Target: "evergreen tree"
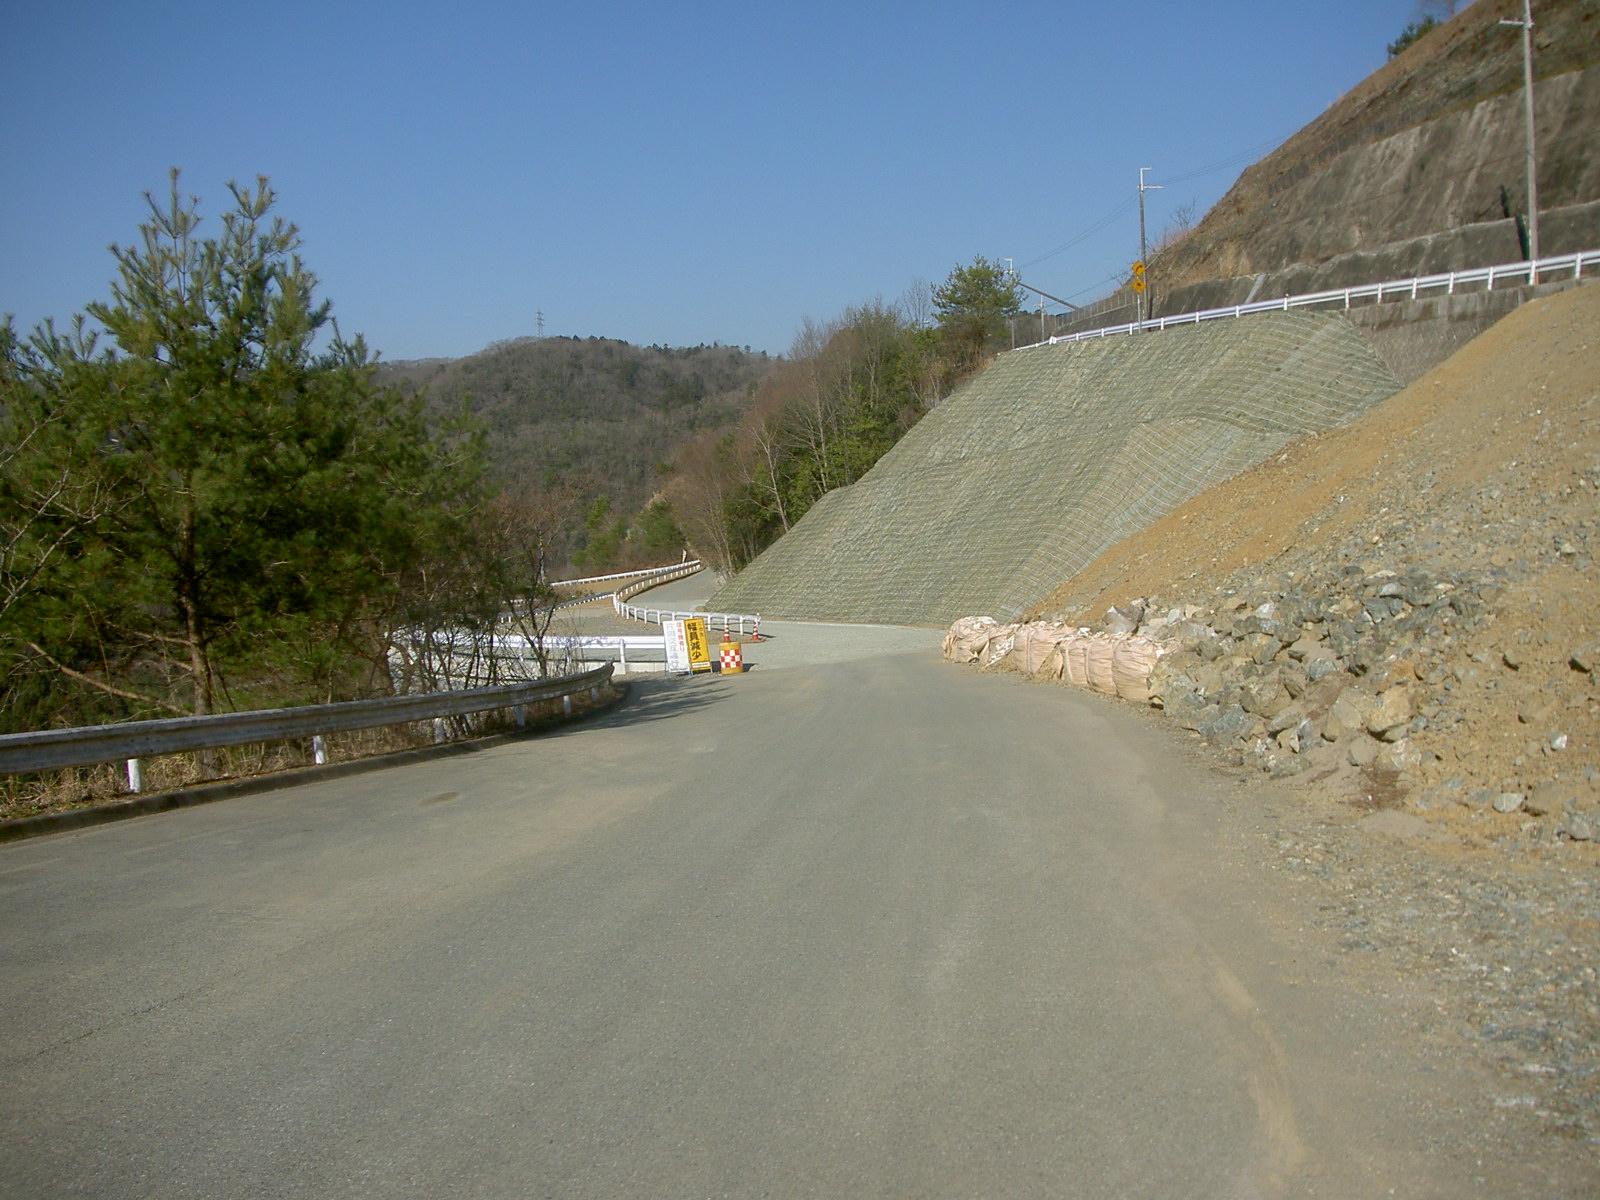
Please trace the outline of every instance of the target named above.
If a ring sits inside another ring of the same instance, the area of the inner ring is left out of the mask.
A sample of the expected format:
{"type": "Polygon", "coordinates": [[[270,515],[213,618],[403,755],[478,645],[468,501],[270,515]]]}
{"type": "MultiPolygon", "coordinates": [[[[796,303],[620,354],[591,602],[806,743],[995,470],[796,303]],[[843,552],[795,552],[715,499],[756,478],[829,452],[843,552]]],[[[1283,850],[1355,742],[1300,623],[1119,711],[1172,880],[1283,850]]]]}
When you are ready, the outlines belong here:
{"type": "Polygon", "coordinates": [[[987,353],[1006,346],[1011,321],[1022,312],[1022,293],[1013,276],[1003,267],[979,255],[969,266],[955,268],[943,284],[934,289],[933,296],[937,325],[942,343],[959,371],[971,370],[987,353]]]}
{"type": "Polygon", "coordinates": [[[5,326],[0,392],[0,444],[7,459],[0,514],[8,551],[0,641],[7,682],[10,720],[80,720],[245,706],[267,696],[321,700],[384,685],[385,641],[407,579],[468,520],[478,499],[482,444],[468,435],[445,440],[430,432],[419,402],[375,385],[374,364],[361,340],[342,339],[300,258],[296,227],[271,214],[274,196],[264,178],[252,189],[230,185],[234,203],[215,237],[201,237],[197,199],[182,199],[174,171],[167,200],[153,199],[137,245],[112,248],[119,270],[108,301],[87,306],[98,335],[80,317],[65,336],[48,323],[24,341],[5,326]]]}

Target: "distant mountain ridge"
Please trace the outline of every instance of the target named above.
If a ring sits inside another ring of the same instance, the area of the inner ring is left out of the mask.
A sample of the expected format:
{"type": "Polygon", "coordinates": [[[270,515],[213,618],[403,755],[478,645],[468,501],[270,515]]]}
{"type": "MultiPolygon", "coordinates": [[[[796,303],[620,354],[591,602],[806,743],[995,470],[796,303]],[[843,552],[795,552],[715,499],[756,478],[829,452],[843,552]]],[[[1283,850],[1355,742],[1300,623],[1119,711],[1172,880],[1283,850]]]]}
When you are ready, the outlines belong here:
{"type": "Polygon", "coordinates": [[[380,367],[380,379],[412,392],[425,391],[427,405],[437,412],[454,411],[464,404],[488,429],[493,465],[502,478],[518,489],[574,488],[586,501],[605,495],[616,512],[637,513],[656,488],[656,467],[669,461],[684,442],[708,429],[731,427],[748,401],[751,390],[775,361],[767,354],[729,346],[641,347],[609,338],[529,337],[500,342],[464,358],[389,362],[380,367]]]}

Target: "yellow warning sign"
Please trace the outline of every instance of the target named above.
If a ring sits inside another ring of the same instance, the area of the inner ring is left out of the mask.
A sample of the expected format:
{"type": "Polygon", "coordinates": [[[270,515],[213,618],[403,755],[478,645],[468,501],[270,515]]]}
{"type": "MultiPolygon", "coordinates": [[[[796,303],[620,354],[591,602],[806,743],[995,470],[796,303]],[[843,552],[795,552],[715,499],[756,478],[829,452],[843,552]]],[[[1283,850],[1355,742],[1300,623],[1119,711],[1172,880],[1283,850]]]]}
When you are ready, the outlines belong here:
{"type": "Polygon", "coordinates": [[[1138,260],[1132,266],[1132,274],[1136,277],[1142,277],[1145,273],[1146,268],[1143,260],[1138,260]]]}
{"type": "Polygon", "coordinates": [[[689,618],[684,621],[684,633],[690,670],[694,672],[711,671],[710,643],[705,618],[689,618]]]}
{"type": "Polygon", "coordinates": [[[1137,293],[1142,293],[1146,288],[1146,281],[1141,277],[1135,277],[1131,283],[1132,289],[1137,293]]]}

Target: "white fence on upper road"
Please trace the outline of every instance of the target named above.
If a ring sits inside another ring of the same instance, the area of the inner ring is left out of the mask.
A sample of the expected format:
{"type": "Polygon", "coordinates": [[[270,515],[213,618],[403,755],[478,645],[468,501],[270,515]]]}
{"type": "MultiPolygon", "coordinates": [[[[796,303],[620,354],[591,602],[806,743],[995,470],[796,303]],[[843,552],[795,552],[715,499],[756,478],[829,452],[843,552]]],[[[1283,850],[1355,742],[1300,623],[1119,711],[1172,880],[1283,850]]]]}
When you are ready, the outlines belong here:
{"type": "Polygon", "coordinates": [[[1579,279],[1585,271],[1600,268],[1600,250],[1587,250],[1568,255],[1326,291],[1157,318],[1053,337],[1035,345],[1049,345],[1141,332],[1159,331],[1176,326],[1271,311],[1322,306],[1351,308],[1356,302],[1422,298],[1426,294],[1451,294],[1480,286],[1490,291],[1499,283],[1555,282],[1564,277],[1579,279]]]}
{"type": "Polygon", "coordinates": [[[613,611],[621,617],[646,623],[660,625],[669,620],[705,619],[709,629],[723,632],[744,634],[757,632],[760,620],[760,614],[719,613],[638,606],[625,603],[630,597],[649,588],[695,574],[702,566],[697,562],[662,572],[652,578],[619,590],[613,596],[613,611]]]}

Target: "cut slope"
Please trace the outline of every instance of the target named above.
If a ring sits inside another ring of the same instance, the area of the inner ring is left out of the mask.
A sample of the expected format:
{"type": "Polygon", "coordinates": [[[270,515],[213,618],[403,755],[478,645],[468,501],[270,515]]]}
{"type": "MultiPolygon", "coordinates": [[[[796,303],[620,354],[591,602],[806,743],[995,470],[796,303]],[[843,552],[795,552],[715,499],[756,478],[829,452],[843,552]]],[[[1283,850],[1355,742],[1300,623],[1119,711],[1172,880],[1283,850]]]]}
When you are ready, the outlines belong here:
{"type": "MultiPolygon", "coordinates": [[[[1432,372],[1348,426],[1308,438],[1197,497],[1105,553],[1034,609],[1036,613],[1087,622],[1111,605],[1146,599],[1153,610],[1192,606],[1197,620],[1257,603],[1259,595],[1287,586],[1321,598],[1384,576],[1450,579],[1488,614],[1469,635],[1424,643],[1414,653],[1425,675],[1451,719],[1435,719],[1412,735],[1424,758],[1403,781],[1411,789],[1441,788],[1448,796],[1529,791],[1556,778],[1600,788],[1600,607],[1600,311],[1600,286],[1583,285],[1529,304],[1507,317],[1432,372]]],[[[1482,836],[1503,836],[1526,815],[1486,824],[1477,808],[1446,808],[1445,815],[1482,836]]]]}
{"type": "MultiPolygon", "coordinates": [[[[1520,213],[1525,195],[1521,55],[1518,35],[1498,22],[1523,15],[1519,0],[1480,0],[1376,71],[1264,159],[1249,168],[1190,234],[1160,253],[1161,289],[1282,268],[1507,216],[1506,206],[1520,213]]],[[[1545,0],[1536,6],[1535,93],[1539,114],[1541,204],[1547,209],[1595,200],[1594,116],[1600,85],[1600,0],[1545,0]]],[[[1453,263],[1439,269],[1488,263],[1453,263]]]]}
{"type": "Polygon", "coordinates": [[[712,607],[812,619],[938,625],[974,611],[1009,617],[1109,547],[1209,486],[1259,461],[1305,433],[1342,424],[1399,388],[1359,333],[1341,316],[1288,313],[1221,322],[1149,336],[1034,348],[1007,354],[928,416],[855,486],[828,494],[798,525],[713,597],[712,607]]]}
{"type": "MultiPolygon", "coordinates": [[[[1471,342],[1436,369],[1347,426],[1306,437],[1268,461],[1198,495],[1147,529],[1122,541],[1065,582],[1030,611],[1079,620],[1136,597],[1182,592],[1294,550],[1309,553],[1336,541],[1355,523],[1481,491],[1494,475],[1515,475],[1521,485],[1556,494],[1600,465],[1600,287],[1587,285],[1523,306],[1471,342]]],[[[1492,551],[1480,548],[1481,530],[1464,527],[1445,564],[1470,563],[1492,551]]],[[[1578,494],[1593,507],[1600,497],[1587,490],[1578,494]]]]}

